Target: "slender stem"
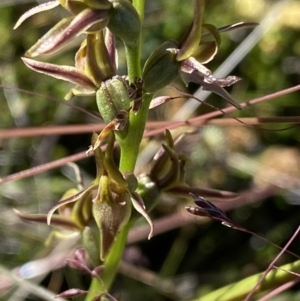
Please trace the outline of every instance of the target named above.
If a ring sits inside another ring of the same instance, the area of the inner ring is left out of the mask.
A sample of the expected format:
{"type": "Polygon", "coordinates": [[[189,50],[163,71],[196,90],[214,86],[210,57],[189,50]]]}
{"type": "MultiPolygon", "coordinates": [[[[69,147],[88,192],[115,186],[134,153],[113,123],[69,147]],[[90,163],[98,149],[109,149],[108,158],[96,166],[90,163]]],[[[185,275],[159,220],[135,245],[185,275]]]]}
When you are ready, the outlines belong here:
{"type": "MultiPolygon", "coordinates": [[[[144,99],[140,111],[136,114],[130,111],[128,127],[126,134],[122,133],[117,137],[121,150],[121,156],[119,168],[122,173],[129,172],[133,172],[134,170],[139,150],[140,143],[142,139],[146,123],[151,98],[148,94],[144,99]]],[[[93,279],[89,289],[89,293],[86,297],[85,301],[90,301],[95,297],[109,289],[115,277],[122,254],[125,247],[128,234],[132,224],[130,221],[119,233],[105,262],[105,269],[101,275],[102,283],[97,279],[93,279]]],[[[133,82],[136,77],[141,77],[141,66],[140,62],[141,58],[141,32],[136,46],[126,46],[126,56],[129,81],[133,82]]],[[[144,15],[144,0],[133,0],[133,4],[138,12],[142,24],[144,15]]]]}
{"type": "MultiPolygon", "coordinates": [[[[130,81],[133,82],[136,77],[141,77],[141,67],[140,63],[141,57],[141,51],[142,33],[142,29],[136,46],[134,47],[125,46],[126,54],[126,59],[127,63],[128,75],[130,81]]],[[[140,18],[141,24],[143,24],[144,16],[144,12],[145,0],[133,0],[132,3],[135,8],[137,11],[140,18]]]]}
{"type": "Polygon", "coordinates": [[[89,289],[89,292],[86,297],[84,301],[90,301],[101,293],[102,293],[109,289],[115,277],[121,257],[123,253],[124,248],[126,244],[128,233],[133,223],[129,222],[122,230],[118,235],[114,244],[113,245],[105,262],[105,268],[103,272],[100,276],[102,280],[102,283],[96,278],[93,279],[89,289]],[[104,285],[106,287],[103,287],[103,283],[104,285]]]}
{"type": "MultiPolygon", "coordinates": [[[[130,112],[127,132],[126,135],[119,135],[117,139],[120,145],[121,150],[120,167],[120,171],[124,173],[129,172],[133,172],[134,170],[139,150],[140,143],[142,139],[146,123],[150,102],[152,98],[152,95],[144,95],[142,105],[139,112],[137,114],[130,112]]],[[[128,73],[129,80],[132,82],[134,81],[136,77],[141,77],[141,67],[140,63],[141,55],[141,47],[142,33],[141,31],[137,45],[134,47],[126,47],[126,54],[128,73]]],[[[145,0],[133,0],[132,3],[136,9],[139,15],[142,25],[144,17],[144,12],[145,0]]]]}
{"type": "Polygon", "coordinates": [[[140,48],[139,46],[140,42],[138,42],[138,47],[131,47],[127,46],[125,47],[126,53],[127,63],[128,77],[130,82],[133,82],[136,77],[141,77],[140,55],[140,48]]]}
{"type": "Polygon", "coordinates": [[[141,22],[142,24],[144,20],[144,14],[145,0],[133,0],[132,3],[135,8],[137,11],[139,15],[141,22]]]}
{"type": "Polygon", "coordinates": [[[118,139],[121,149],[120,167],[120,171],[123,173],[129,172],[133,172],[136,162],[139,151],[140,142],[143,136],[144,131],[148,112],[150,102],[152,98],[152,95],[146,95],[143,100],[142,106],[138,114],[130,113],[129,119],[129,123],[126,136],[124,137],[119,136],[118,139]]]}

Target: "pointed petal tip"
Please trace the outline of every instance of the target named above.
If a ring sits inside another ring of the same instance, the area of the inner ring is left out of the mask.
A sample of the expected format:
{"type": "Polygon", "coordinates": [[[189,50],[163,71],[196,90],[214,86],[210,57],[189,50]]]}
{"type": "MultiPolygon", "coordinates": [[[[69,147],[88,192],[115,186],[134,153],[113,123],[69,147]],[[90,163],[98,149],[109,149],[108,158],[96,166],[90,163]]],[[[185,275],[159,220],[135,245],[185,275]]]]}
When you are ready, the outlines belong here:
{"type": "Polygon", "coordinates": [[[52,0],[54,1],[49,1],[45,3],[43,3],[37,6],[30,9],[23,14],[21,16],[17,21],[13,28],[14,30],[18,28],[25,20],[34,15],[40,12],[52,9],[54,8],[60,4],[58,0],[52,0]]]}
{"type": "Polygon", "coordinates": [[[148,240],[150,240],[153,236],[153,228],[151,228],[151,230],[148,236],[148,240]]]}

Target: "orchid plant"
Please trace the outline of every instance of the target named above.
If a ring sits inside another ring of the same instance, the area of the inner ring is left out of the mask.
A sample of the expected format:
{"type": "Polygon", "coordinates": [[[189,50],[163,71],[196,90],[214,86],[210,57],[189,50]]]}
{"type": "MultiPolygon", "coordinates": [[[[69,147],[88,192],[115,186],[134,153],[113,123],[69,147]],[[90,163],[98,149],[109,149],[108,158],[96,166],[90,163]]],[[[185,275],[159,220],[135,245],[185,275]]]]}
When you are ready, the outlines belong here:
{"type": "MultiPolygon", "coordinates": [[[[86,152],[94,155],[97,173],[96,177],[88,187],[79,187],[65,192],[62,198],[47,214],[35,215],[17,212],[23,220],[46,223],[59,229],[64,228],[79,233],[94,269],[101,267],[101,278],[94,276],[85,300],[99,300],[103,294],[112,299],[111,295],[107,293],[114,279],[126,240],[129,229],[141,214],[150,225],[149,240],[155,231],[149,211],[164,192],[173,196],[195,197],[234,198],[236,193],[191,187],[184,183],[186,157],[176,151],[176,145],[183,136],[173,139],[170,132],[166,130],[166,141],[153,159],[153,164],[149,174],[135,175],[135,168],[149,110],[163,104],[172,99],[170,95],[154,97],[159,90],[170,84],[179,76],[187,86],[191,82],[201,85],[203,89],[217,94],[239,110],[241,107],[224,88],[234,84],[242,79],[232,75],[225,78],[216,78],[206,66],[217,55],[221,42],[220,33],[258,25],[254,23],[239,23],[218,28],[204,22],[204,0],[194,0],[194,16],[191,27],[183,41],[170,40],[163,43],[152,52],[142,67],[141,64],[141,47],[145,0],[53,0],[31,9],[22,15],[15,25],[16,29],[32,15],[61,6],[70,13],[69,17],[64,18],[35,43],[25,54],[22,59],[26,66],[37,72],[70,82],[76,85],[65,95],[68,101],[74,95],[93,96],[105,126],[101,133],[92,135],[90,148],[86,152]],[[56,65],[32,59],[63,50],[64,46],[79,35],[84,37],[75,56],[74,66],[56,65]],[[123,42],[126,53],[127,74],[118,74],[118,58],[115,38],[123,42]],[[113,154],[116,144],[120,149],[119,164],[114,159],[113,154]]],[[[82,290],[70,290],[60,295],[64,297],[71,297],[82,293],[82,290]]],[[[225,218],[218,218],[228,225],[234,225],[225,218]]],[[[195,209],[187,208],[188,212],[195,214],[195,209]]],[[[72,262],[73,266],[77,267],[82,265],[72,262]]],[[[217,210],[212,206],[213,212],[217,210]]]]}

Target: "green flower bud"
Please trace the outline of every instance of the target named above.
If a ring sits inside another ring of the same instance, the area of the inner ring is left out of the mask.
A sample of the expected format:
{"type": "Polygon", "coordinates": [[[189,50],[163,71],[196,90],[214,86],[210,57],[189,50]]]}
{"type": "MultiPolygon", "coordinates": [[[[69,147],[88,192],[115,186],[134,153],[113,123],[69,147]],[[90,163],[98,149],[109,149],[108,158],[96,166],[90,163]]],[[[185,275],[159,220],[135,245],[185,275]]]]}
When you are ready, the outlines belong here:
{"type": "Polygon", "coordinates": [[[156,49],[149,57],[146,62],[143,70],[143,74],[144,88],[147,92],[151,92],[153,93],[169,84],[177,77],[178,73],[178,68],[179,64],[176,60],[176,51],[180,45],[175,41],[171,40],[165,42],[156,49]]]}
{"type": "Polygon", "coordinates": [[[136,10],[132,4],[127,0],[112,0],[113,9],[111,10],[111,14],[108,26],[109,30],[117,37],[121,39],[125,44],[129,46],[133,46],[137,43],[138,39],[141,29],[141,24],[139,16],[136,10]]]}
{"type": "Polygon", "coordinates": [[[119,76],[116,76],[111,79],[104,82],[103,81],[100,88],[96,94],[96,98],[99,111],[105,123],[109,123],[118,115],[119,111],[124,110],[128,110],[130,107],[130,100],[128,92],[128,84],[125,79],[119,76]]]}

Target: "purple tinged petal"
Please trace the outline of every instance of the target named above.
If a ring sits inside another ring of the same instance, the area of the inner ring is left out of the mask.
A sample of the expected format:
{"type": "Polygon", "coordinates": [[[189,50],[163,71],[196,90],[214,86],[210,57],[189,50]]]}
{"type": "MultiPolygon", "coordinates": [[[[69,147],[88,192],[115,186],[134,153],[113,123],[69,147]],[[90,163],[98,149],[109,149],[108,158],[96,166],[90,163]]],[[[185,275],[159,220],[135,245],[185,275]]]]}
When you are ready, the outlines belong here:
{"type": "Polygon", "coordinates": [[[105,42],[106,46],[110,59],[111,62],[114,68],[114,70],[117,70],[118,68],[118,54],[115,43],[115,37],[113,33],[107,28],[106,27],[105,34],[105,42]]]}
{"type": "Polygon", "coordinates": [[[58,0],[53,0],[55,1],[50,1],[39,5],[30,9],[23,14],[18,20],[15,25],[13,29],[15,29],[19,27],[26,19],[40,12],[46,11],[52,9],[56,7],[60,4],[58,0]]]}
{"type": "Polygon", "coordinates": [[[86,89],[90,90],[95,91],[97,88],[89,78],[81,71],[71,66],[63,66],[51,64],[49,63],[41,62],[26,58],[21,58],[27,67],[37,72],[51,76],[55,78],[64,80],[78,85],[86,89]]]}
{"type": "Polygon", "coordinates": [[[201,208],[193,206],[185,206],[186,211],[190,213],[191,214],[196,215],[194,216],[208,217],[210,218],[209,214],[204,210],[201,208]]]}
{"type": "Polygon", "coordinates": [[[98,277],[103,271],[105,267],[104,265],[100,265],[98,266],[91,271],[91,275],[94,277],[98,277]]]}
{"type": "MultiPolygon", "coordinates": [[[[80,229],[79,225],[69,218],[64,216],[54,215],[52,218],[52,223],[53,225],[69,229],[74,231],[80,230],[80,229]]],[[[47,224],[47,215],[45,214],[27,214],[14,209],[15,213],[23,220],[28,222],[36,222],[40,223],[47,224]]]]}
{"type": "Polygon", "coordinates": [[[146,219],[150,226],[150,232],[148,236],[148,240],[149,238],[150,240],[153,235],[153,229],[154,231],[153,223],[151,219],[146,210],[146,208],[142,199],[139,194],[135,192],[131,192],[131,200],[133,205],[136,210],[137,211],[146,219]]]}
{"type": "Polygon", "coordinates": [[[195,71],[197,71],[204,77],[212,74],[211,71],[202,64],[195,59],[194,57],[190,57],[182,62],[180,67],[181,71],[188,74],[192,74],[195,71]]]}
{"type": "Polygon", "coordinates": [[[215,84],[221,87],[227,87],[232,85],[242,80],[242,78],[235,76],[230,75],[225,78],[216,78],[212,76],[206,77],[204,78],[204,82],[210,84],[215,84]]]}
{"type": "Polygon", "coordinates": [[[57,43],[58,38],[60,38],[62,34],[71,23],[73,19],[73,17],[69,17],[63,19],[54,26],[31,47],[25,54],[28,57],[35,57],[40,55],[49,53],[54,52],[58,50],[57,43]]]}
{"type": "Polygon", "coordinates": [[[97,185],[93,185],[88,188],[75,194],[74,195],[60,201],[55,206],[50,209],[47,215],[47,223],[49,226],[52,220],[53,214],[56,210],[62,206],[75,202],[82,197],[86,193],[97,188],[99,186],[97,185]]]}
{"type": "Polygon", "coordinates": [[[233,223],[225,216],[216,214],[212,215],[214,213],[211,211],[208,212],[208,211],[202,208],[198,207],[190,206],[186,206],[185,208],[187,212],[196,216],[207,217],[215,221],[219,221],[223,225],[231,228],[238,229],[238,227],[233,223]]]}
{"type": "MultiPolygon", "coordinates": [[[[242,107],[236,102],[235,101],[228,92],[217,83],[219,79],[216,79],[216,82],[213,82],[213,80],[209,83],[208,84],[209,78],[213,78],[210,73],[204,74],[196,69],[192,70],[193,67],[185,65],[181,70],[182,70],[181,77],[183,81],[187,84],[190,82],[193,82],[198,84],[202,86],[203,90],[209,91],[217,94],[226,100],[232,105],[238,109],[242,109],[242,107]]],[[[203,65],[202,66],[205,68],[203,65]]]]}
{"type": "Polygon", "coordinates": [[[242,108],[231,96],[225,89],[220,86],[216,84],[212,84],[202,83],[202,86],[203,90],[210,91],[217,94],[226,100],[233,106],[240,110],[242,109],[242,108]]]}
{"type": "Polygon", "coordinates": [[[85,263],[86,251],[84,248],[80,248],[80,249],[75,250],[74,254],[74,258],[77,259],[75,260],[83,263],[85,263]]]}
{"type": "Polygon", "coordinates": [[[96,23],[102,22],[109,12],[106,10],[97,10],[85,9],[74,17],[66,18],[62,20],[57,24],[49,31],[33,46],[26,52],[26,56],[33,57],[40,55],[52,53],[56,51],[63,45],[69,42],[73,38],[83,32],[96,23]]]}
{"type": "Polygon", "coordinates": [[[88,292],[77,288],[73,288],[68,290],[67,290],[57,295],[56,297],[69,298],[84,294],[85,294],[88,292]]]}
{"type": "Polygon", "coordinates": [[[160,97],[153,98],[150,104],[149,110],[150,109],[152,109],[156,107],[164,104],[173,99],[174,99],[174,97],[168,96],[158,96],[160,97]]]}
{"type": "Polygon", "coordinates": [[[223,211],[212,203],[203,198],[203,197],[195,195],[191,193],[189,194],[193,197],[194,201],[198,207],[195,207],[189,206],[189,208],[186,207],[186,210],[191,213],[195,215],[203,216],[205,215],[209,217],[214,220],[222,222],[222,224],[229,227],[236,228],[236,227],[233,222],[229,219],[223,211]]]}
{"type": "Polygon", "coordinates": [[[85,272],[89,273],[91,272],[85,263],[83,263],[77,260],[71,259],[67,259],[66,262],[69,267],[76,269],[85,271],[85,272]]]}

